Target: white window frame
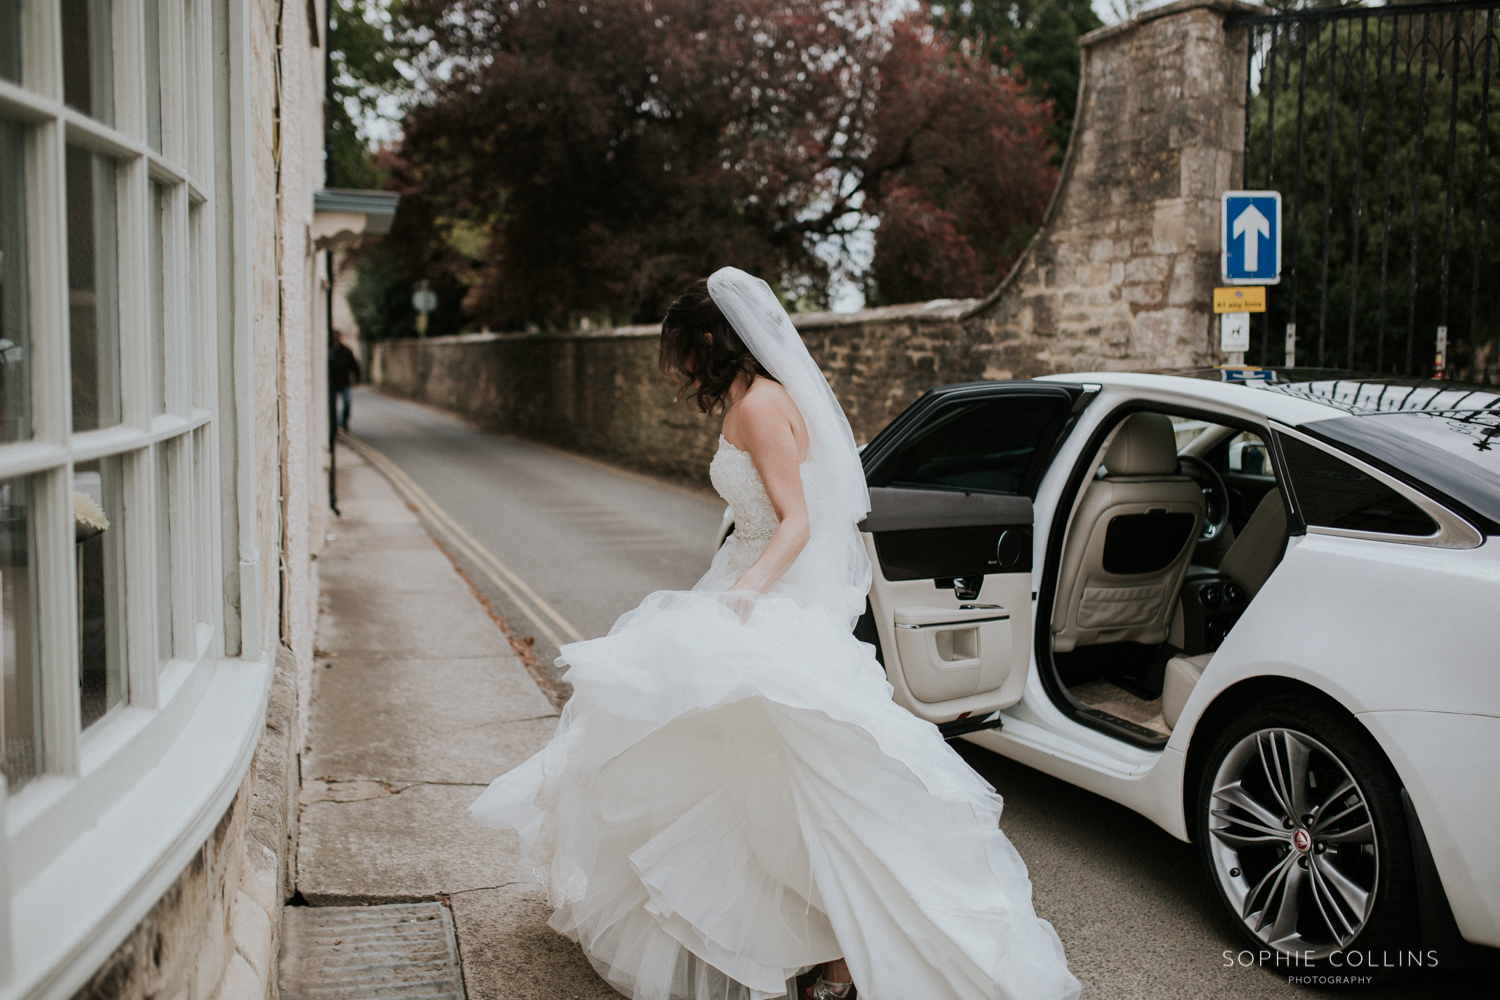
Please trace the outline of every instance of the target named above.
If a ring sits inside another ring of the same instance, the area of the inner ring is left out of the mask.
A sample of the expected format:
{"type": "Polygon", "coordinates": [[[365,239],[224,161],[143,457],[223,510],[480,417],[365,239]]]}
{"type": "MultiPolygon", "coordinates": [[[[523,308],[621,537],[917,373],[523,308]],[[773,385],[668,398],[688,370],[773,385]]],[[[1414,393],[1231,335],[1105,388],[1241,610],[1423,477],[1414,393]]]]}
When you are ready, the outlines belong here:
{"type": "Polygon", "coordinates": [[[245,778],[262,725],[272,670],[262,648],[255,524],[250,242],[249,5],[247,0],[160,0],[162,153],[147,143],[145,0],[112,0],[114,126],[105,125],[63,104],[60,0],[22,0],[22,83],[0,80],[0,115],[24,123],[32,418],[32,439],[0,446],[0,478],[31,475],[39,620],[42,773],[10,795],[0,778],[0,998],[68,998],[88,980],[200,851],[245,778]],[[121,424],[105,429],[71,434],[64,159],[70,143],[117,160],[121,424]],[[81,733],[71,478],[74,462],[123,455],[125,489],[126,700],[81,733]],[[150,245],[154,224],[153,182],[170,191],[163,248],[166,413],[150,413],[150,245]],[[172,586],[168,595],[156,594],[155,448],[169,448],[172,586]],[[174,648],[157,650],[157,601],[169,601],[174,648]]]}

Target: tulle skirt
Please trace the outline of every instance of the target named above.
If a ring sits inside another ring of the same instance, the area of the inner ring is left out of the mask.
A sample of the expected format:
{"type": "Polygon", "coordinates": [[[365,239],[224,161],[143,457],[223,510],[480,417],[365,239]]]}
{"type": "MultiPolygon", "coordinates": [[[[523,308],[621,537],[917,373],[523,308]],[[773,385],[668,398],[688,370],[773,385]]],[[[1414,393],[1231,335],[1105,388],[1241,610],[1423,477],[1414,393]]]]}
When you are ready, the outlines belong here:
{"type": "Polygon", "coordinates": [[[998,827],[1002,800],[927,724],[895,705],[871,647],[855,640],[834,616],[783,598],[763,597],[746,623],[709,593],[662,591],[622,618],[608,636],[562,648],[574,692],[550,744],[524,764],[495,780],[470,809],[480,823],[518,830],[527,865],[556,908],[550,926],[578,942],[601,976],[634,1000],[760,1000],[788,993],[792,977],[816,964],[844,956],[864,1000],[1043,1000],[1078,996],[1057,933],[1033,911],[1027,867],[998,827]]]}

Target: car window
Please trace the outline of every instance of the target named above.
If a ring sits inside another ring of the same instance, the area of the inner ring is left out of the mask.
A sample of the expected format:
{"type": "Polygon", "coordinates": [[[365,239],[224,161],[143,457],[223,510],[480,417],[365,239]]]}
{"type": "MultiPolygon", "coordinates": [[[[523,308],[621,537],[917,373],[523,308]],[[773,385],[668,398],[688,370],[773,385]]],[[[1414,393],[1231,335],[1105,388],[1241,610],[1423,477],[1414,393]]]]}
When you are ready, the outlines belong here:
{"type": "Polygon", "coordinates": [[[1043,442],[1050,446],[1056,435],[1048,430],[1065,415],[1069,400],[1020,396],[955,404],[931,418],[920,431],[902,443],[889,459],[881,463],[880,483],[872,479],[870,485],[923,489],[946,489],[1012,495],[1021,494],[1028,486],[1028,478],[1043,442]]]}
{"type": "Polygon", "coordinates": [[[1217,425],[1204,420],[1173,415],[1168,415],[1172,422],[1176,443],[1177,450],[1180,454],[1186,446],[1207,430],[1217,425]]]}
{"type": "Polygon", "coordinates": [[[1453,410],[1438,412],[1395,412],[1334,418],[1301,425],[1305,430],[1344,445],[1419,481],[1470,508],[1488,534],[1500,533],[1500,407],[1471,410],[1453,410]]]}
{"type": "Polygon", "coordinates": [[[1290,474],[1292,488],[1306,524],[1331,528],[1414,536],[1434,535],[1439,527],[1426,513],[1392,489],[1348,463],[1317,447],[1283,436],[1279,440],[1290,474]]]}
{"type": "Polygon", "coordinates": [[[1243,432],[1230,439],[1227,450],[1227,471],[1247,475],[1269,476],[1273,474],[1266,444],[1257,434],[1243,432]]]}

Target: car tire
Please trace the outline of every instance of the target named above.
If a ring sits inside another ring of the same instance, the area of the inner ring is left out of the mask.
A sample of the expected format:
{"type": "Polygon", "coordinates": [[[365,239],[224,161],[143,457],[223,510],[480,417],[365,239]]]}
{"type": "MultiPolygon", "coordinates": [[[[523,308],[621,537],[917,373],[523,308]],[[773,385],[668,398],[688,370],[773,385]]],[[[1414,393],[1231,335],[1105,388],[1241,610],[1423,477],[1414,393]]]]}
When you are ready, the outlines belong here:
{"type": "Polygon", "coordinates": [[[1354,717],[1332,704],[1300,696],[1268,699],[1239,714],[1217,737],[1205,761],[1196,799],[1193,833],[1209,877],[1245,946],[1259,961],[1293,977],[1310,972],[1359,980],[1384,979],[1401,971],[1407,952],[1419,947],[1418,900],[1409,829],[1400,794],[1400,782],[1375,740],[1354,717]]]}

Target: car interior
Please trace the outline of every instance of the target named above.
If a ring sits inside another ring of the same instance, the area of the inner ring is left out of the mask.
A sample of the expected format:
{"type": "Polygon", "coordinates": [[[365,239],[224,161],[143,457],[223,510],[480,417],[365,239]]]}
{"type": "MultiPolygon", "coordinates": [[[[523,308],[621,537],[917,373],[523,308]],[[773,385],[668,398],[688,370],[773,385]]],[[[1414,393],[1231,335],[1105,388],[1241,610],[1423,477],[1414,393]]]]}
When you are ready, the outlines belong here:
{"type": "Polygon", "coordinates": [[[1159,412],[1130,413],[1112,429],[1092,459],[1093,469],[1076,496],[1062,553],[1052,617],[1052,655],[1057,678],[1080,719],[1146,746],[1164,744],[1209,660],[1279,562],[1287,542],[1286,516],[1266,443],[1260,435],[1230,425],[1159,412]]]}

